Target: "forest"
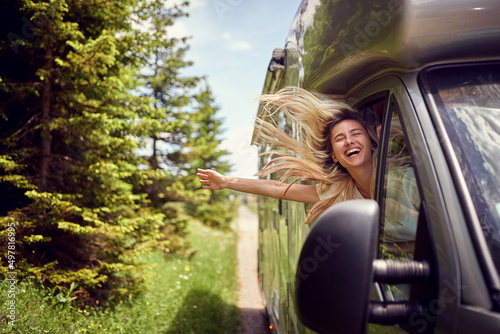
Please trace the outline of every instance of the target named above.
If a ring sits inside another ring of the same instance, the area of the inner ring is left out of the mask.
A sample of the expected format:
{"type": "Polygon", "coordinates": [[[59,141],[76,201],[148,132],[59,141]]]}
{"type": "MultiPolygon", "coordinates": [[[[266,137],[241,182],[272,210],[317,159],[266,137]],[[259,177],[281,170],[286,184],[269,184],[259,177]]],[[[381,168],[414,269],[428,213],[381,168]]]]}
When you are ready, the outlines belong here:
{"type": "Polygon", "coordinates": [[[142,253],[160,252],[165,257],[189,251],[185,236],[192,220],[217,229],[227,229],[236,212],[228,202],[229,193],[224,191],[215,193],[201,189],[195,175],[196,168],[214,168],[223,173],[232,168],[225,158],[227,152],[219,148],[223,122],[217,117],[218,108],[205,78],[182,75],[192,63],[185,59],[190,40],[170,37],[169,31],[177,19],[188,15],[188,2],[177,5],[165,0],[51,0],[43,1],[21,0],[1,0],[0,23],[0,231],[1,277],[7,277],[15,271],[17,281],[30,278],[53,291],[67,294],[77,287],[78,293],[75,303],[93,305],[120,300],[140,292],[147,278],[143,273],[145,266],[139,259],[142,253]]]}

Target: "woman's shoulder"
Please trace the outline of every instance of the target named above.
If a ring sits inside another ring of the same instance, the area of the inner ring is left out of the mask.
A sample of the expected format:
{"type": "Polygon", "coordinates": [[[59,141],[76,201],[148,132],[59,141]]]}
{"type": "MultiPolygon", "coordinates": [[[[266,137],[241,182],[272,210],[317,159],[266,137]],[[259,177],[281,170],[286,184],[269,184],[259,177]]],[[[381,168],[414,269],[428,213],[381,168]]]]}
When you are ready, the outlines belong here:
{"type": "Polygon", "coordinates": [[[337,192],[339,188],[339,184],[337,183],[325,184],[327,183],[324,183],[320,182],[316,184],[317,193],[321,201],[332,196],[337,192]]]}
{"type": "MultiPolygon", "coordinates": [[[[320,200],[323,200],[333,196],[338,195],[337,201],[343,201],[345,197],[345,189],[343,190],[340,189],[340,183],[321,183],[321,182],[316,185],[317,192],[320,200]]],[[[356,186],[354,185],[353,193],[352,195],[354,199],[363,199],[363,197],[356,186]]]]}

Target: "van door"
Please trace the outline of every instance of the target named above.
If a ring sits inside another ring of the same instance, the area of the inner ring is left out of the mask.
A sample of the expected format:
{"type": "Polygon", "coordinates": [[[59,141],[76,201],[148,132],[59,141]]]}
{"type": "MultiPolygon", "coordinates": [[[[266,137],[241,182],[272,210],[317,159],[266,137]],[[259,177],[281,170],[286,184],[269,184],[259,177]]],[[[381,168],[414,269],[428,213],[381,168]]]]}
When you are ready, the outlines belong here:
{"type": "MultiPolygon", "coordinates": [[[[396,301],[418,300],[423,302],[425,309],[429,312],[424,317],[415,315],[408,320],[408,324],[389,327],[370,325],[369,332],[384,332],[390,328],[397,332],[402,331],[418,333],[431,333],[435,328],[437,316],[436,305],[439,295],[439,286],[438,277],[447,279],[450,283],[456,281],[458,266],[453,244],[449,238],[444,238],[439,250],[440,254],[439,261],[431,230],[431,224],[440,225],[441,230],[449,227],[442,214],[431,216],[429,212],[429,205],[434,211],[440,200],[436,182],[432,172],[431,156],[419,125],[419,121],[409,95],[401,79],[395,76],[387,76],[368,85],[349,98],[352,103],[372,121],[379,135],[379,151],[375,197],[380,207],[379,259],[411,260],[426,261],[431,265],[432,273],[430,281],[424,285],[394,284],[374,284],[374,299],[387,302],[396,301]],[[440,263],[444,264],[441,270],[440,263]]],[[[450,319],[448,325],[452,325],[457,309],[457,300],[453,299],[445,309],[439,310],[441,317],[450,319]]]]}

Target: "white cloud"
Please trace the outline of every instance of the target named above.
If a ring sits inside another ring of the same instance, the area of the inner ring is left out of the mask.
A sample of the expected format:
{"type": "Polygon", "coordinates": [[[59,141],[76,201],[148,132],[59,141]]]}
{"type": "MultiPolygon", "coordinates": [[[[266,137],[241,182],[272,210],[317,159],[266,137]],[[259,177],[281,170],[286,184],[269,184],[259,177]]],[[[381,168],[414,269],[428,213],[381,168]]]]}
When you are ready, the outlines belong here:
{"type": "Polygon", "coordinates": [[[176,38],[181,38],[188,37],[189,35],[188,29],[185,23],[180,21],[176,21],[173,26],[168,29],[169,37],[176,38]]]}
{"type": "Polygon", "coordinates": [[[253,49],[252,44],[249,43],[245,41],[236,41],[238,42],[233,42],[230,46],[230,50],[233,51],[247,51],[253,49]]]}
{"type": "Polygon", "coordinates": [[[258,168],[258,163],[257,148],[251,145],[250,146],[253,132],[253,125],[249,124],[241,128],[234,128],[227,132],[225,134],[226,139],[222,141],[221,148],[230,152],[229,160],[233,165],[233,172],[229,175],[246,178],[257,178],[254,176],[257,172],[258,168]]]}
{"type": "Polygon", "coordinates": [[[228,48],[232,51],[248,51],[253,49],[253,45],[250,43],[246,41],[240,40],[233,40],[231,33],[227,32],[226,32],[222,34],[222,38],[230,43],[228,48]]]}

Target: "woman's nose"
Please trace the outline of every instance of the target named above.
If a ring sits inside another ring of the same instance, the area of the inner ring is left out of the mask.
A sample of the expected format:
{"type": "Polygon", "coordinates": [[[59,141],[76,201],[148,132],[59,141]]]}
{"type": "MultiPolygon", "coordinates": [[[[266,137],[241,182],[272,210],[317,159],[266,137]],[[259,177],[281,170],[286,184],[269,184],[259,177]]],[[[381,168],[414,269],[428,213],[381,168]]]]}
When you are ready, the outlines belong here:
{"type": "Polygon", "coordinates": [[[345,144],[346,146],[351,144],[352,141],[350,137],[346,137],[345,142],[345,144]]]}

